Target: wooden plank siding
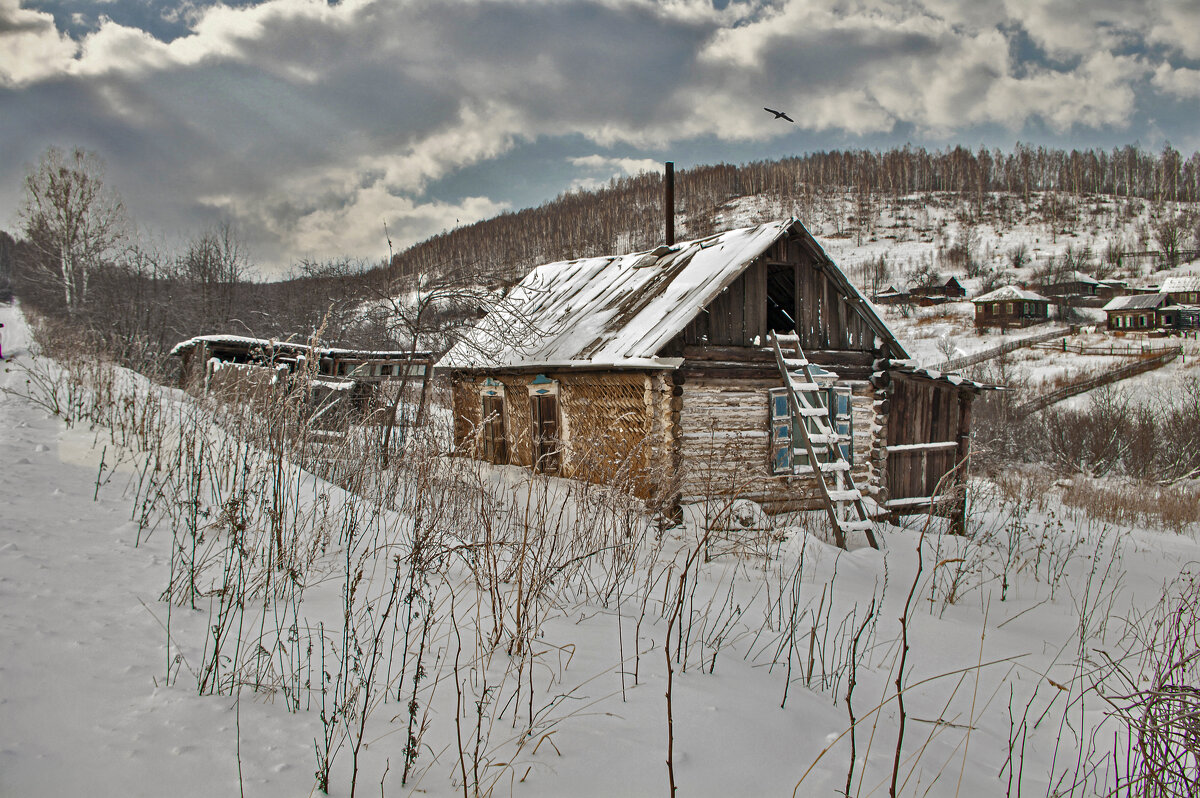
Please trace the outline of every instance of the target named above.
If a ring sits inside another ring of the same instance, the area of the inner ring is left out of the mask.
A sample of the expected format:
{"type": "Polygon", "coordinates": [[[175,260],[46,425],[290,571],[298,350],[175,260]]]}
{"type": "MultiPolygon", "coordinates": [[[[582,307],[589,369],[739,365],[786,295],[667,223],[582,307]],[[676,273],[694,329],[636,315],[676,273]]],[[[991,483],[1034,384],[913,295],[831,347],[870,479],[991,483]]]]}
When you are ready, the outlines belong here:
{"type": "Polygon", "coordinates": [[[890,405],[887,438],[886,488],[888,500],[920,498],[948,493],[957,482],[955,471],[961,458],[965,455],[964,431],[969,425],[970,392],[950,384],[896,374],[891,378],[888,401],[890,405]],[[946,446],[922,446],[940,443],[946,446]]]}
{"type": "MultiPolygon", "coordinates": [[[[670,376],[655,372],[632,371],[560,372],[539,372],[558,383],[559,475],[585,481],[626,487],[642,499],[659,500],[668,498],[673,470],[672,385],[670,376]]],[[[534,455],[534,421],[528,387],[535,373],[511,375],[489,375],[504,386],[503,425],[509,464],[532,467],[534,455]]],[[[456,450],[482,459],[485,447],[481,387],[485,376],[456,374],[451,377],[456,450]]]]}
{"type": "Polygon", "coordinates": [[[768,310],[772,300],[791,317],[804,349],[870,352],[875,348],[875,332],[845,293],[845,288],[830,276],[836,268],[832,263],[816,260],[801,242],[779,242],[753,263],[684,329],[682,340],[684,345],[736,346],[745,347],[765,344],[774,320],[776,332],[791,333],[793,328],[781,326],[782,316],[768,310]]]}

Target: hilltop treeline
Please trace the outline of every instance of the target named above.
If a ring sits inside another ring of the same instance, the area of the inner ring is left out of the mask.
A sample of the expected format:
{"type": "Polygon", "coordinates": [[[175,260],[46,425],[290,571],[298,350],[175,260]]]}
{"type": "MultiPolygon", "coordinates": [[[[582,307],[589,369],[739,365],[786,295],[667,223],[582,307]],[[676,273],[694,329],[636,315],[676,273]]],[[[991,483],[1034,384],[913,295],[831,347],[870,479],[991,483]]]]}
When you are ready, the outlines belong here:
{"type": "MultiPolygon", "coordinates": [[[[203,232],[179,253],[150,252],[134,246],[111,247],[107,256],[89,267],[77,291],[63,279],[57,243],[37,240],[42,228],[28,228],[22,240],[0,233],[0,293],[10,284],[29,308],[47,317],[64,319],[108,340],[134,362],[161,356],[175,342],[199,333],[230,332],[266,337],[308,336],[316,329],[330,342],[352,346],[404,345],[404,337],[382,316],[361,313],[362,302],[410,293],[413,282],[455,281],[498,286],[520,279],[532,266],[556,260],[637,251],[662,243],[664,235],[662,174],[645,173],[612,180],[602,188],[567,192],[538,207],[508,213],[434,236],[374,266],[344,258],[297,264],[288,279],[267,283],[253,281],[254,269],[228,228],[203,232]]],[[[1019,145],[1010,152],[959,147],[936,150],[910,146],[883,151],[855,150],[820,152],[774,161],[700,166],[676,171],[676,228],[678,238],[700,237],[745,222],[795,215],[809,223],[822,219],[840,233],[871,228],[884,205],[896,202],[921,203],[923,196],[958,202],[961,214],[977,222],[998,206],[1011,219],[1014,206],[1040,209],[1048,226],[1061,225],[1078,198],[1100,195],[1159,206],[1200,201],[1200,153],[1187,158],[1168,145],[1153,153],[1131,145],[1111,150],[1065,150],[1019,145]],[[755,197],[749,217],[730,208],[743,197],[755,197]]],[[[80,150],[69,156],[53,151],[47,155],[97,184],[95,165],[80,150]]]]}
{"type": "MultiPolygon", "coordinates": [[[[1025,198],[1047,192],[1079,196],[1094,194],[1156,202],[1200,202],[1200,152],[1186,159],[1169,144],[1156,154],[1131,145],[1111,150],[1066,150],[1018,145],[1011,152],[957,147],[934,151],[911,146],[883,151],[855,150],[820,152],[781,160],[705,166],[676,171],[676,208],[680,235],[699,236],[718,231],[721,207],[739,197],[756,196],[774,199],[778,208],[806,219],[815,204],[831,193],[848,195],[862,206],[877,207],[879,201],[920,193],[948,192],[972,199],[981,207],[983,196],[1000,191],[1025,198]]],[[[612,180],[604,189],[566,193],[537,208],[508,213],[431,238],[392,258],[394,268],[412,271],[484,267],[518,276],[536,264],[553,260],[634,251],[655,246],[663,240],[662,176],[654,172],[612,180]]]]}

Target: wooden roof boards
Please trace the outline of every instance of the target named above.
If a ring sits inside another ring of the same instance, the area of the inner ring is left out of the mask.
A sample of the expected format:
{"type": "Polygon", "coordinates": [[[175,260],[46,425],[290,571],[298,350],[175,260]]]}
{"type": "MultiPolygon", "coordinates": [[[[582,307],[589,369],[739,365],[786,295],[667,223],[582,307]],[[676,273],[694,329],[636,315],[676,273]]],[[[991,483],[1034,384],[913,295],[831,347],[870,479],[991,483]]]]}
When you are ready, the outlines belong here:
{"type": "Polygon", "coordinates": [[[550,367],[677,368],[683,359],[659,356],[663,348],[777,242],[789,236],[833,284],[894,357],[908,357],[894,335],[798,220],[790,219],[737,230],[628,255],[598,257],[552,263],[535,268],[510,294],[502,308],[490,314],[469,336],[449,351],[437,366],[446,369],[480,369],[550,367]]]}

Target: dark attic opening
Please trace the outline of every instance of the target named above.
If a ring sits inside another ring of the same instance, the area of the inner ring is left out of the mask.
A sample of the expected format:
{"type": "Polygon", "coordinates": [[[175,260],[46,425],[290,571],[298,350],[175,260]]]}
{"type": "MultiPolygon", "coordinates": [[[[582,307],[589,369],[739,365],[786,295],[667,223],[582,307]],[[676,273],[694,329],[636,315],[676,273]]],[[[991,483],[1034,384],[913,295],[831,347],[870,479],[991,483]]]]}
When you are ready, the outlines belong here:
{"type": "Polygon", "coordinates": [[[768,264],[767,275],[767,326],[770,331],[782,334],[793,332],[796,328],[794,316],[796,307],[795,286],[795,267],[791,264],[768,264]]]}

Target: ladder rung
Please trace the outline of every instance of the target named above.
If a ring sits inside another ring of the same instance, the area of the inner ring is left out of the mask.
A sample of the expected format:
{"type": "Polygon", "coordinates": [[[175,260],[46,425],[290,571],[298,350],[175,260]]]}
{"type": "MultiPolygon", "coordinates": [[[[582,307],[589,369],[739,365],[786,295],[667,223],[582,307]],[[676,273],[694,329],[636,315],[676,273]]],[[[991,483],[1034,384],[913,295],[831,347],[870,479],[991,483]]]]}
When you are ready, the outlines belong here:
{"type": "Polygon", "coordinates": [[[861,493],[855,488],[850,490],[834,491],[828,491],[829,500],[832,502],[839,502],[850,501],[861,498],[861,493]]]}
{"type": "Polygon", "coordinates": [[[851,521],[841,522],[840,525],[844,530],[849,531],[861,530],[865,531],[873,528],[874,524],[869,520],[853,520],[851,521]]]}
{"type": "Polygon", "coordinates": [[[783,364],[789,368],[801,368],[810,364],[806,359],[786,358],[783,359],[783,364]]]}
{"type": "Polygon", "coordinates": [[[825,473],[850,470],[850,463],[844,460],[833,461],[835,462],[821,463],[820,466],[820,470],[825,473]]]}
{"type": "Polygon", "coordinates": [[[811,443],[827,445],[839,442],[840,438],[838,435],[830,433],[831,434],[811,434],[807,437],[811,443]]]}
{"type": "Polygon", "coordinates": [[[821,391],[821,386],[818,384],[810,382],[798,382],[792,381],[791,386],[794,391],[803,392],[821,391]]]}
{"type": "Polygon", "coordinates": [[[807,417],[826,417],[828,413],[827,409],[819,407],[802,407],[800,410],[800,415],[807,417]]]}
{"type": "Polygon", "coordinates": [[[774,334],[775,339],[782,343],[799,343],[799,336],[795,334],[789,334],[785,333],[781,334],[774,334]]]}

